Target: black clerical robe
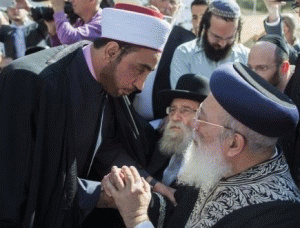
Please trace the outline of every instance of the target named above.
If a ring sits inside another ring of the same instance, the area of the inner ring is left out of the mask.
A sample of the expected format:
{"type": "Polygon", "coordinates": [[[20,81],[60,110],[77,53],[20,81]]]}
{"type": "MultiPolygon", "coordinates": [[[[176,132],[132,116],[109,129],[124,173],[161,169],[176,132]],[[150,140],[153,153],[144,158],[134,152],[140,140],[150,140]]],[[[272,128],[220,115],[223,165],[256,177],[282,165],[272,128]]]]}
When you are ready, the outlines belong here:
{"type": "Polygon", "coordinates": [[[91,165],[97,156],[94,152],[100,129],[100,123],[104,102],[113,115],[106,118],[116,122],[106,122],[103,128],[102,142],[97,154],[109,149],[113,156],[99,156],[103,159],[107,159],[105,170],[100,169],[100,176],[115,162],[119,165],[128,163],[142,167],[146,165],[148,153],[148,144],[146,139],[151,133],[143,130],[141,122],[137,119],[126,97],[116,98],[110,97],[94,79],[88,69],[81,48],[86,42],[80,42],[65,48],[62,46],[46,50],[15,61],[0,74],[0,117],[1,121],[0,136],[0,181],[1,185],[0,192],[0,227],[57,227],[78,227],[82,219],[82,214],[78,204],[77,186],[77,178],[86,178],[91,170],[91,165]],[[115,129],[110,128],[111,123],[115,129]]]}
{"type": "Polygon", "coordinates": [[[183,186],[176,191],[175,196],[177,206],[175,207],[166,199],[157,193],[152,194],[152,201],[149,208],[149,216],[155,227],[175,228],[212,227],[237,227],[244,228],[241,224],[247,224],[251,227],[256,227],[257,222],[251,221],[256,217],[260,222],[261,227],[271,227],[294,228],[299,227],[300,223],[299,215],[300,211],[300,192],[293,181],[286,161],[281,152],[277,156],[263,163],[257,165],[229,178],[220,180],[209,192],[205,192],[202,188],[196,189],[191,187],[183,186]],[[233,219],[240,217],[245,221],[231,221],[231,217],[233,219]],[[274,221],[269,221],[272,216],[274,221]]]}

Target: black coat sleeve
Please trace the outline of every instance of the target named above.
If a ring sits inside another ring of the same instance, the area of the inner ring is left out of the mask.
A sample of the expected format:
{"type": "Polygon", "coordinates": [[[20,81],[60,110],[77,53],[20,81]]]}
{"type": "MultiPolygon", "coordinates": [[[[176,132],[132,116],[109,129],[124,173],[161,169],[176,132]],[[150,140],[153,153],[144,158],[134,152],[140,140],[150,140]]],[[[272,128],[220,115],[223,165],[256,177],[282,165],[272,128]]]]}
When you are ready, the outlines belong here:
{"type": "Polygon", "coordinates": [[[156,134],[153,128],[147,123],[141,119],[131,106],[130,101],[126,98],[109,98],[108,107],[105,108],[103,123],[103,141],[96,155],[89,178],[95,180],[101,181],[104,176],[110,172],[112,166],[122,167],[123,165],[130,166],[135,166],[139,171],[141,175],[145,177],[150,174],[145,169],[150,159],[151,154],[154,150],[156,139],[156,134]]]}

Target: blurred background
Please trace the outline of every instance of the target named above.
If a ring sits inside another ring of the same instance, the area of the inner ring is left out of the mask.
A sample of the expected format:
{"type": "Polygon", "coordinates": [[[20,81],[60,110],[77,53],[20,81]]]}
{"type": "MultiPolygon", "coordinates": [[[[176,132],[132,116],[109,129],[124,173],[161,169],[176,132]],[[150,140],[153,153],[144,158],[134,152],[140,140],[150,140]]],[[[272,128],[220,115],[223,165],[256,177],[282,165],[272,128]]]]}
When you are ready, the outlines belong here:
{"type": "MultiPolygon", "coordinates": [[[[267,10],[263,1],[264,0],[236,0],[242,9],[243,15],[243,28],[241,36],[241,40],[244,45],[250,47],[255,41],[264,31],[263,25],[263,21],[267,15],[267,10]]],[[[190,7],[192,0],[182,0],[182,5],[181,10],[177,13],[176,17],[175,24],[179,25],[191,31],[192,26],[191,21],[191,12],[190,7]]],[[[282,13],[288,13],[293,15],[298,25],[300,21],[299,18],[296,14],[292,12],[291,7],[291,3],[287,3],[286,5],[282,7],[282,13]]],[[[29,0],[30,3],[35,6],[45,6],[49,5],[49,1],[39,0],[29,0]]],[[[129,2],[137,4],[143,5],[147,4],[148,0],[114,0],[116,2],[129,2]]],[[[0,0],[0,10],[5,10],[5,6],[9,5],[9,4],[15,0],[0,0]]],[[[113,0],[103,0],[102,6],[107,6],[107,2],[112,2],[113,0]]],[[[298,26],[295,34],[299,36],[299,28],[298,26]]]]}

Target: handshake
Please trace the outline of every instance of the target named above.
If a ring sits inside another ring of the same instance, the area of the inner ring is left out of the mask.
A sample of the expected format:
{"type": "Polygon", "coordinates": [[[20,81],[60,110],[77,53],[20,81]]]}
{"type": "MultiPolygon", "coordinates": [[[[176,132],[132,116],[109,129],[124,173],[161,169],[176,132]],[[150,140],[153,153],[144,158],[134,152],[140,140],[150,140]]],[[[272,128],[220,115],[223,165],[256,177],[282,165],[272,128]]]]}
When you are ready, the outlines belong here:
{"type": "Polygon", "coordinates": [[[127,228],[132,228],[145,221],[149,220],[147,213],[151,198],[151,190],[150,186],[145,179],[141,177],[135,167],[130,167],[124,166],[121,168],[113,167],[110,173],[104,177],[102,181],[103,191],[101,191],[101,195],[97,205],[98,208],[116,207],[119,211],[122,217],[127,228]]]}

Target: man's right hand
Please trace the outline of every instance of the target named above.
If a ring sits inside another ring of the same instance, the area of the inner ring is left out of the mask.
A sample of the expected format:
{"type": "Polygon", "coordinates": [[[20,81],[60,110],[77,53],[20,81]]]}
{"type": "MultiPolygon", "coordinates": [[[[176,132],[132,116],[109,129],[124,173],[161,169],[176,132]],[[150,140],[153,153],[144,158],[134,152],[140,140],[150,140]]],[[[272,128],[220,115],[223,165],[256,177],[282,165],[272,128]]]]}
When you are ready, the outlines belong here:
{"type": "Polygon", "coordinates": [[[278,20],[280,16],[280,10],[282,5],[286,4],[285,2],[281,2],[273,0],[264,0],[264,2],[269,13],[268,20],[269,24],[270,23],[278,21],[278,20]]]}
{"type": "Polygon", "coordinates": [[[140,176],[137,170],[133,167],[128,167],[124,166],[121,170],[113,166],[111,173],[102,180],[102,183],[106,192],[113,197],[116,205],[124,221],[127,228],[133,228],[137,225],[145,221],[149,220],[147,213],[151,198],[150,185],[142,178],[140,176]],[[122,176],[119,174],[122,173],[122,176]]]}

